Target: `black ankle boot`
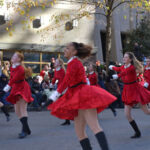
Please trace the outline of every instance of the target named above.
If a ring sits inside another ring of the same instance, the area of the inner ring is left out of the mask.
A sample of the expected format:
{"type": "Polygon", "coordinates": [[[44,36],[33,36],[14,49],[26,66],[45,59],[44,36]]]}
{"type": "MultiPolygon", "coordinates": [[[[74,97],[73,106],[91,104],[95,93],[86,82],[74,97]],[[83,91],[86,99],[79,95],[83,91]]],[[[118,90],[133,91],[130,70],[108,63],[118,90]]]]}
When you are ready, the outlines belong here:
{"type": "Polygon", "coordinates": [[[134,130],[135,132],[136,133],[132,136],[130,137],[133,138],[140,138],[141,137],[141,133],[135,121],[134,120],[130,122],[130,124],[134,130]]]}
{"type": "Polygon", "coordinates": [[[102,150],[109,150],[107,142],[107,140],[103,131],[101,132],[100,132],[95,135],[100,146],[102,150]]]}
{"type": "Polygon", "coordinates": [[[92,148],[90,142],[88,138],[86,138],[82,140],[81,139],[80,143],[83,150],[92,150],[92,148]]]}
{"type": "Polygon", "coordinates": [[[27,117],[22,117],[20,120],[22,124],[22,131],[19,135],[19,138],[23,138],[26,137],[26,136],[31,134],[31,131],[28,124],[27,117]]]}
{"type": "Polygon", "coordinates": [[[66,125],[70,125],[70,120],[65,120],[65,122],[61,124],[62,126],[66,125]]]}

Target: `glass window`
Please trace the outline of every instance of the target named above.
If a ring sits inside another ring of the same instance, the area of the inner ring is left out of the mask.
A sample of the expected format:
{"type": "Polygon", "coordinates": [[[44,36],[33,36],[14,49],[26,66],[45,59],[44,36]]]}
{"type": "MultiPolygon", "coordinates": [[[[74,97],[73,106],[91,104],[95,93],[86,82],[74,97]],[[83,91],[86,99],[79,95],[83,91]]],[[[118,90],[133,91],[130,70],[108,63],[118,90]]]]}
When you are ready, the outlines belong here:
{"type": "Polygon", "coordinates": [[[14,53],[15,52],[8,51],[4,51],[3,54],[3,60],[5,61],[6,60],[10,60],[12,56],[14,53]]]}
{"type": "Polygon", "coordinates": [[[32,69],[33,73],[39,73],[40,71],[40,64],[25,64],[26,67],[30,66],[32,69]]]}
{"type": "Polygon", "coordinates": [[[31,53],[25,52],[24,55],[24,61],[33,62],[39,62],[40,60],[40,53],[31,53]]]}
{"type": "Polygon", "coordinates": [[[53,58],[57,59],[58,58],[58,54],[56,53],[43,53],[42,56],[42,61],[45,62],[50,62],[51,60],[51,58],[53,58]]]}

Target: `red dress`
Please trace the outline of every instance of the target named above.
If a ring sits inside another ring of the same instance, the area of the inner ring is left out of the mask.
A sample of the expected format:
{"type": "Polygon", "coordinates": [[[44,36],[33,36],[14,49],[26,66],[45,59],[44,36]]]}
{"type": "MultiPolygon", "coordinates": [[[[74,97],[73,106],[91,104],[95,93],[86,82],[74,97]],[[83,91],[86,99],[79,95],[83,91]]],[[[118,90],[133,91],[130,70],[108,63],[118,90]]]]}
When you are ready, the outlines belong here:
{"type": "Polygon", "coordinates": [[[90,80],[90,85],[93,85],[98,86],[98,77],[96,73],[94,71],[91,75],[89,72],[88,76],[89,82],[90,80]]]}
{"type": "Polygon", "coordinates": [[[150,102],[150,92],[138,83],[137,80],[136,70],[134,66],[132,65],[131,65],[127,68],[126,69],[124,65],[120,67],[113,67],[113,70],[117,71],[118,73],[119,71],[118,78],[119,76],[122,80],[124,84],[124,86],[122,94],[122,98],[123,102],[127,105],[133,106],[134,104],[141,103],[142,105],[146,104],[150,102]]]}
{"type": "Polygon", "coordinates": [[[28,103],[33,101],[33,98],[31,96],[31,92],[29,84],[25,81],[25,74],[24,67],[20,65],[15,68],[11,68],[10,71],[10,80],[8,84],[9,84],[10,87],[11,85],[11,90],[10,94],[7,98],[7,101],[13,104],[16,104],[17,101],[20,100],[21,96],[27,103],[28,101],[28,103]]]}
{"type": "Polygon", "coordinates": [[[62,93],[67,87],[68,89],[65,94],[61,97],[55,102],[48,107],[49,110],[51,110],[51,114],[59,118],[63,119],[74,120],[74,117],[78,116],[78,110],[81,109],[97,109],[97,111],[98,113],[105,109],[106,108],[113,102],[116,100],[116,97],[115,97],[103,89],[100,88],[95,86],[91,86],[86,84],[86,76],[84,68],[81,62],[76,58],[75,58],[70,62],[68,64],[66,74],[64,79],[60,86],[58,87],[57,91],[60,93],[62,93]]]}
{"type": "Polygon", "coordinates": [[[43,69],[40,73],[40,75],[44,80],[44,76],[47,74],[49,77],[50,79],[51,77],[51,76],[49,72],[47,70],[47,72],[44,70],[43,69]]]}
{"type": "Polygon", "coordinates": [[[61,69],[57,71],[55,68],[54,77],[52,81],[52,84],[55,84],[56,80],[58,80],[57,87],[59,87],[59,86],[62,82],[65,76],[65,71],[62,67],[61,69]]]}
{"type": "Polygon", "coordinates": [[[147,89],[150,90],[150,67],[145,67],[144,70],[144,78],[147,83],[149,83],[149,85],[147,89]]]}
{"type": "Polygon", "coordinates": [[[142,73],[138,73],[137,76],[137,81],[140,85],[144,86],[145,81],[144,80],[143,74],[142,73]]]}

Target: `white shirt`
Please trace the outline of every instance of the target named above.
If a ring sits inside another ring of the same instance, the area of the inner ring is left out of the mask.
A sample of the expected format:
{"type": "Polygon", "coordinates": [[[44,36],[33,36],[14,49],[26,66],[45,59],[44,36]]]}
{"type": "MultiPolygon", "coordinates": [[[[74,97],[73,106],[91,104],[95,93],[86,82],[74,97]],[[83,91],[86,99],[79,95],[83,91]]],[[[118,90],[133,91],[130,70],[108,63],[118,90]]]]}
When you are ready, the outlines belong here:
{"type": "Polygon", "coordinates": [[[71,62],[73,59],[77,58],[77,56],[75,56],[71,57],[68,61],[67,64],[71,62]]]}
{"type": "Polygon", "coordinates": [[[125,69],[131,66],[131,64],[127,64],[129,65],[124,65],[124,67],[125,69]]]}
{"type": "Polygon", "coordinates": [[[94,71],[93,71],[89,73],[90,75],[94,73],[94,71]]]}
{"type": "Polygon", "coordinates": [[[57,66],[56,71],[58,71],[62,68],[60,67],[58,67],[57,66]]]}
{"type": "Polygon", "coordinates": [[[150,67],[147,67],[144,69],[149,70],[150,70],[150,67]]]}
{"type": "Polygon", "coordinates": [[[14,63],[16,64],[12,64],[12,68],[15,68],[19,66],[20,65],[22,64],[19,63],[14,63]]]}

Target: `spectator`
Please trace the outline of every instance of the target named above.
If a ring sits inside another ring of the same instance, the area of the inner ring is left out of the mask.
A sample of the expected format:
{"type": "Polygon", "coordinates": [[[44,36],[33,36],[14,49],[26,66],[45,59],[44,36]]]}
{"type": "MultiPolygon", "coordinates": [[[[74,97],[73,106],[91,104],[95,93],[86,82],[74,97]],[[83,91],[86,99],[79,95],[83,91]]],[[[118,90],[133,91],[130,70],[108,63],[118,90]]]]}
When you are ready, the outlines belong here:
{"type": "Polygon", "coordinates": [[[4,67],[2,71],[2,72],[9,80],[10,76],[10,62],[9,61],[5,61],[4,63],[4,67]]]}
{"type": "Polygon", "coordinates": [[[101,63],[102,62],[98,61],[96,63],[96,68],[98,75],[98,84],[99,84],[101,88],[105,89],[104,80],[104,78],[103,71],[101,67],[101,63]]]}
{"type": "Polygon", "coordinates": [[[42,91],[41,84],[39,82],[38,76],[35,76],[33,79],[33,81],[31,85],[31,88],[32,96],[34,99],[33,103],[32,103],[35,108],[37,108],[37,110],[40,110],[40,105],[42,101],[42,91]]]}
{"type": "Polygon", "coordinates": [[[105,84],[106,90],[112,94],[113,95],[117,97],[117,101],[114,102],[111,106],[115,105],[115,107],[122,108],[124,107],[121,99],[121,92],[119,87],[117,81],[112,79],[112,72],[107,73],[109,74],[106,80],[105,84]]]}
{"type": "Polygon", "coordinates": [[[49,65],[47,64],[45,65],[44,66],[44,67],[42,71],[40,72],[40,76],[41,76],[43,80],[44,78],[44,76],[47,75],[51,78],[51,76],[49,70],[49,65]]]}
{"type": "Polygon", "coordinates": [[[47,98],[50,97],[51,93],[50,88],[50,80],[49,76],[46,75],[44,78],[44,80],[42,84],[43,94],[44,96],[45,94],[47,98]]]}
{"type": "Polygon", "coordinates": [[[2,111],[5,115],[6,116],[6,120],[9,121],[10,119],[10,114],[9,116],[7,105],[11,104],[7,102],[6,99],[9,94],[9,92],[5,92],[7,93],[3,92],[3,88],[8,84],[8,78],[4,75],[2,74],[0,77],[0,107],[2,111]]]}

